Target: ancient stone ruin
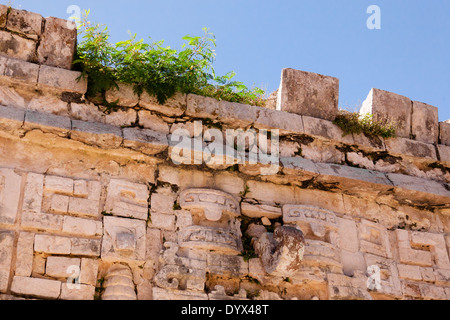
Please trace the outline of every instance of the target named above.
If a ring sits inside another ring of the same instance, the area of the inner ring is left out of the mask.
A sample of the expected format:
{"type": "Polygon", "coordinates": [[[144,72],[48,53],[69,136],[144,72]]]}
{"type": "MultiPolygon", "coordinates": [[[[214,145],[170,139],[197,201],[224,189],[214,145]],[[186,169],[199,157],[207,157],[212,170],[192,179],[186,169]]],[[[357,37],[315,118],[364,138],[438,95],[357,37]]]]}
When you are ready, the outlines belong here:
{"type": "Polygon", "coordinates": [[[273,95],[268,108],[226,102],[200,96],[179,94],[162,105],[146,93],[139,96],[128,86],[121,84],[119,90],[111,90],[105,95],[109,102],[118,101],[118,110],[109,112],[100,104],[85,97],[88,79],[79,79],[80,73],[71,69],[77,38],[76,25],[64,20],[0,6],[0,299],[38,299],[171,300],[200,299],[211,300],[450,299],[450,122],[438,122],[438,108],[390,92],[372,89],[360,112],[393,119],[400,125],[397,138],[370,137],[363,134],[345,135],[333,122],[338,112],[339,82],[336,78],[290,69],[283,69],[278,93],[273,95]],[[234,148],[235,138],[244,133],[244,148],[234,148]],[[251,143],[252,137],[260,143],[266,131],[271,131],[264,144],[251,143]],[[225,132],[229,129],[235,130],[231,146],[225,132]]]}

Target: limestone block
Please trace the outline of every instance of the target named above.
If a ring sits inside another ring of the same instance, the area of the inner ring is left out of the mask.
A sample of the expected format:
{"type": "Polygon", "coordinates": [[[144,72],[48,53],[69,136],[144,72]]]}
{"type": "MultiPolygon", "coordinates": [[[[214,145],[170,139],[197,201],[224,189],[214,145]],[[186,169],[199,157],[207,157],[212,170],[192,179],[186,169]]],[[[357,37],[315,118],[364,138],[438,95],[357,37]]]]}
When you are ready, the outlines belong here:
{"type": "Polygon", "coordinates": [[[40,37],[42,32],[43,18],[42,16],[36,13],[25,11],[27,10],[20,10],[12,8],[11,9],[8,15],[8,19],[6,27],[8,30],[22,34],[29,38],[36,40],[40,37]]]}
{"type": "Polygon", "coordinates": [[[26,211],[22,213],[21,224],[22,227],[48,231],[50,232],[59,231],[62,229],[63,216],[57,214],[41,213],[26,211]]]}
{"type": "Polygon", "coordinates": [[[15,272],[15,276],[22,276],[27,277],[31,276],[33,264],[34,240],[34,233],[22,232],[19,235],[17,246],[17,252],[15,272]]]}
{"type": "Polygon", "coordinates": [[[279,135],[282,136],[290,134],[300,134],[304,133],[304,128],[303,123],[302,116],[286,112],[276,110],[272,110],[264,108],[257,108],[258,114],[256,121],[254,123],[254,127],[261,130],[261,129],[270,130],[276,133],[276,130],[279,130],[279,135]]]}
{"type": "Polygon", "coordinates": [[[397,265],[399,276],[402,279],[416,281],[420,281],[422,280],[422,276],[421,271],[419,266],[409,265],[403,264],[399,264],[397,265]]]}
{"type": "Polygon", "coordinates": [[[162,230],[175,231],[175,227],[176,217],[174,214],[164,214],[156,212],[152,212],[154,211],[152,210],[150,215],[151,219],[151,227],[160,229],[162,230]]]}
{"type": "Polygon", "coordinates": [[[387,230],[383,225],[376,223],[363,219],[362,218],[359,227],[360,249],[363,253],[364,252],[387,258],[393,258],[389,237],[387,230]]]}
{"type": "Polygon", "coordinates": [[[4,293],[7,290],[9,281],[11,265],[12,261],[14,247],[14,232],[4,230],[0,230],[0,258],[1,256],[0,263],[0,292],[4,293]]]}
{"type": "Polygon", "coordinates": [[[126,217],[131,217],[146,221],[148,217],[148,205],[149,191],[146,185],[129,182],[124,180],[112,179],[107,190],[107,196],[104,210],[107,212],[117,216],[126,217]]]}
{"type": "MultiPolygon", "coordinates": [[[[76,93],[85,94],[87,90],[87,78],[81,77],[81,72],[68,70],[63,69],[45,65],[41,65],[39,73],[38,88],[42,89],[49,88],[58,92],[71,92],[76,93]]],[[[52,54],[52,56],[60,56],[56,55],[52,54]]]]}
{"type": "Polygon", "coordinates": [[[63,137],[67,136],[71,129],[71,121],[68,117],[64,117],[52,114],[42,113],[28,110],[25,115],[25,119],[24,128],[30,130],[35,129],[39,129],[45,132],[52,133],[56,134],[63,137]]]}
{"type": "Polygon", "coordinates": [[[314,73],[291,69],[282,69],[281,81],[277,101],[277,110],[279,110],[332,121],[336,116],[338,111],[339,89],[339,79],[314,73]]]}
{"type": "Polygon", "coordinates": [[[415,138],[415,140],[431,144],[434,144],[438,142],[439,128],[439,124],[438,109],[435,107],[421,102],[413,101],[412,124],[412,134],[415,138]]]}
{"type": "Polygon", "coordinates": [[[146,255],[146,221],[137,220],[113,217],[104,217],[104,232],[101,251],[101,258],[115,261],[141,261],[145,259],[146,255]]]}
{"type": "Polygon", "coordinates": [[[6,27],[7,19],[8,10],[8,6],[2,5],[0,5],[0,28],[4,28],[6,27]]]}
{"type": "Polygon", "coordinates": [[[132,128],[123,128],[124,142],[124,146],[131,149],[136,150],[148,155],[154,155],[162,152],[168,149],[169,145],[168,144],[167,136],[161,133],[146,129],[132,128]]]}
{"type": "Polygon", "coordinates": [[[32,296],[37,298],[52,299],[56,299],[60,296],[61,288],[61,281],[43,279],[15,276],[12,281],[11,292],[18,295],[32,296]]]}
{"type": "Polygon", "coordinates": [[[160,105],[157,100],[155,96],[150,96],[145,90],[140,97],[139,106],[145,109],[159,113],[163,114],[170,117],[178,117],[184,114],[186,110],[187,106],[187,95],[180,93],[176,93],[174,97],[168,99],[164,105],[160,105]]]}
{"type": "Polygon", "coordinates": [[[368,291],[365,277],[361,275],[353,277],[348,277],[344,275],[336,274],[327,274],[328,282],[328,288],[329,296],[330,300],[343,299],[373,300],[368,291]]]}
{"type": "Polygon", "coordinates": [[[63,101],[58,98],[54,96],[47,96],[46,95],[32,99],[28,105],[28,109],[39,112],[48,113],[65,116],[69,116],[68,107],[68,103],[63,101]]]}
{"type": "Polygon", "coordinates": [[[295,176],[296,179],[303,180],[309,180],[315,176],[319,173],[315,165],[311,160],[300,157],[293,157],[287,158],[281,157],[280,161],[283,166],[282,172],[286,175],[291,176],[295,176]]]}
{"type": "Polygon", "coordinates": [[[303,116],[304,133],[310,135],[335,141],[345,143],[350,145],[354,144],[353,135],[344,135],[344,133],[338,126],[327,120],[321,119],[305,116],[303,116]]]}
{"type": "Polygon", "coordinates": [[[206,270],[209,274],[214,275],[224,275],[234,277],[242,277],[248,275],[249,269],[248,262],[245,262],[243,257],[239,256],[229,255],[225,255],[218,253],[214,253],[212,252],[207,254],[207,261],[206,270]]]}
{"type": "Polygon", "coordinates": [[[439,139],[441,144],[445,145],[450,146],[450,120],[447,120],[447,121],[439,123],[439,139]]]}
{"type": "Polygon", "coordinates": [[[10,169],[0,169],[0,223],[5,224],[14,224],[16,220],[16,217],[18,209],[20,193],[20,188],[22,177],[14,172],[14,170],[10,169]]]}
{"type": "Polygon", "coordinates": [[[432,254],[428,251],[413,249],[411,244],[410,235],[409,231],[403,230],[396,230],[396,233],[398,241],[398,247],[400,263],[421,266],[430,267],[433,265],[432,260],[432,254]]]}
{"type": "Polygon", "coordinates": [[[66,69],[72,69],[72,63],[76,51],[77,37],[77,33],[76,24],[72,21],[68,21],[63,19],[52,17],[47,17],[45,23],[45,27],[41,39],[40,45],[37,52],[38,54],[38,59],[39,63],[44,65],[66,69]]]}
{"type": "Polygon", "coordinates": [[[441,161],[448,164],[446,165],[450,165],[450,146],[443,145],[439,144],[437,147],[439,153],[440,161],[441,161]]]}
{"type": "Polygon", "coordinates": [[[77,275],[79,275],[80,265],[80,258],[73,258],[61,257],[51,256],[47,258],[46,267],[46,274],[51,277],[56,278],[67,278],[73,275],[75,270],[77,275]]]}
{"type": "Polygon", "coordinates": [[[74,217],[64,216],[62,231],[72,234],[75,234],[79,236],[98,236],[102,234],[102,225],[101,221],[97,221],[93,220],[74,217]]]}
{"type": "Polygon", "coordinates": [[[34,251],[42,253],[67,255],[71,253],[71,249],[72,243],[70,238],[48,235],[38,234],[35,236],[34,247],[34,251]]]}
{"type": "Polygon", "coordinates": [[[411,128],[411,119],[412,103],[410,99],[406,97],[393,93],[373,88],[370,92],[366,100],[364,101],[360,110],[360,114],[373,114],[373,119],[377,121],[388,122],[394,122],[397,128],[396,132],[398,137],[410,138],[411,128]]]}
{"type": "Polygon", "coordinates": [[[112,149],[117,148],[121,145],[123,140],[122,136],[122,132],[119,127],[117,127],[105,124],[81,121],[77,120],[72,120],[72,124],[71,139],[73,139],[90,145],[94,145],[103,148],[112,149]]]}
{"type": "Polygon", "coordinates": [[[337,218],[339,227],[338,231],[340,243],[339,247],[346,250],[350,252],[359,252],[359,243],[357,226],[355,221],[350,219],[337,218]]]}
{"type": "Polygon", "coordinates": [[[174,203],[176,202],[176,198],[177,198],[175,194],[169,194],[153,193],[151,197],[151,210],[158,213],[163,214],[174,214],[174,203]]]}
{"type": "Polygon", "coordinates": [[[244,202],[242,203],[241,204],[241,210],[243,215],[253,218],[257,218],[266,217],[270,219],[277,219],[281,217],[282,213],[281,208],[273,206],[261,204],[257,204],[255,205],[248,203],[244,202]]]}
{"type": "Polygon", "coordinates": [[[437,160],[436,151],[433,145],[425,143],[404,138],[391,138],[385,139],[386,149],[392,154],[405,155],[422,158],[427,158],[437,160]]]}
{"type": "Polygon", "coordinates": [[[97,260],[93,259],[86,258],[82,258],[81,261],[81,268],[79,278],[80,283],[82,284],[86,284],[94,286],[98,285],[97,284],[98,264],[99,264],[97,260]]]}
{"type": "Polygon", "coordinates": [[[94,200],[81,198],[70,197],[69,200],[67,212],[71,214],[83,216],[96,217],[99,215],[99,201],[98,199],[94,200]]]}
{"type": "Polygon", "coordinates": [[[34,40],[28,39],[23,38],[18,35],[8,32],[4,31],[0,31],[0,53],[4,54],[11,57],[29,62],[34,62],[36,58],[36,43],[34,40]]]}
{"type": "MultiPolygon", "coordinates": [[[[28,102],[19,94],[15,88],[6,86],[0,86],[0,104],[4,106],[8,106],[10,108],[26,109],[27,108],[28,102]]],[[[22,121],[20,122],[23,122],[23,118],[22,121]]]]}
{"type": "Polygon", "coordinates": [[[415,231],[411,233],[411,245],[413,248],[422,247],[429,247],[432,255],[434,263],[438,268],[443,269],[450,270],[450,264],[449,257],[447,251],[445,239],[443,235],[439,234],[420,232],[415,231]]]}
{"type": "Polygon", "coordinates": [[[103,122],[104,116],[103,112],[100,111],[97,106],[92,103],[81,104],[77,103],[71,103],[70,106],[70,115],[72,119],[85,121],[98,122],[103,122]]]}
{"type": "Polygon", "coordinates": [[[104,123],[119,127],[130,126],[136,122],[137,118],[137,112],[133,109],[127,109],[125,110],[119,110],[105,115],[103,119],[104,123]]]}
{"type": "Polygon", "coordinates": [[[289,277],[300,268],[305,248],[305,240],[302,231],[298,228],[287,226],[281,226],[275,229],[274,233],[264,233],[254,244],[255,251],[260,257],[265,270],[269,274],[285,277],[289,277]]]}
{"type": "Polygon", "coordinates": [[[363,133],[359,133],[361,134],[353,134],[354,143],[359,146],[369,150],[376,151],[384,151],[386,150],[383,137],[375,136],[368,136],[363,133]]]}
{"type": "Polygon", "coordinates": [[[18,80],[22,82],[26,82],[32,85],[36,85],[38,81],[39,69],[40,69],[39,65],[21,60],[19,59],[9,58],[5,66],[4,76],[13,78],[14,82],[18,80]]]}
{"type": "Polygon", "coordinates": [[[118,88],[113,87],[105,92],[105,98],[108,103],[117,103],[118,106],[125,107],[135,107],[139,102],[139,96],[135,92],[133,86],[123,83],[118,83],[118,88]]]}
{"type": "Polygon", "coordinates": [[[205,293],[201,293],[197,291],[190,291],[174,290],[164,289],[156,287],[154,287],[153,290],[153,299],[156,300],[208,300],[208,295],[205,293]]]}
{"type": "Polygon", "coordinates": [[[94,300],[95,293],[95,289],[96,289],[94,285],[78,284],[73,284],[63,283],[62,282],[60,299],[65,300],[75,300],[79,301],[84,300],[94,300]]]}
{"type": "MultiPolygon", "coordinates": [[[[5,131],[11,131],[19,129],[23,124],[24,122],[25,116],[25,112],[24,110],[11,107],[1,106],[0,104],[0,127],[5,131]]],[[[1,90],[0,93],[1,95],[1,90]]]]}
{"type": "Polygon", "coordinates": [[[447,300],[446,294],[444,289],[445,288],[432,285],[422,284],[420,286],[421,297],[428,300],[428,299],[433,300],[447,300]]]}
{"type": "Polygon", "coordinates": [[[169,134],[169,126],[162,118],[151,112],[146,110],[140,110],[138,113],[139,125],[147,129],[165,134],[169,134]]]}
{"type": "MultiPolygon", "coordinates": [[[[424,193],[428,194],[426,199],[422,201],[432,201],[431,195],[435,195],[443,197],[450,197],[450,192],[443,185],[436,181],[409,176],[392,173],[388,173],[387,175],[390,181],[397,187],[404,189],[413,191],[415,193],[424,193]]],[[[401,192],[399,189],[399,195],[401,192]]]]}
{"type": "Polygon", "coordinates": [[[75,238],[71,238],[71,253],[72,255],[83,256],[90,256],[99,257],[101,253],[101,246],[102,242],[101,239],[93,239],[75,238]]]}

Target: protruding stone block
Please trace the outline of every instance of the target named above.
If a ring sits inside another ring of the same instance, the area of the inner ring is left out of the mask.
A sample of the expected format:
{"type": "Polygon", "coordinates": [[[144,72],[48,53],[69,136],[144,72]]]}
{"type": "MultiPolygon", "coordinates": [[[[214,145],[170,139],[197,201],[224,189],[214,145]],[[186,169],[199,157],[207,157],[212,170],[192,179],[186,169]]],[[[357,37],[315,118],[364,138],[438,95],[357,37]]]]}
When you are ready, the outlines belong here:
{"type": "Polygon", "coordinates": [[[166,135],[161,133],[146,129],[132,128],[123,128],[124,142],[124,146],[141,152],[148,155],[154,155],[160,153],[164,151],[169,148],[167,137],[166,135]]]}
{"type": "Polygon", "coordinates": [[[47,258],[46,269],[46,274],[51,277],[56,278],[67,278],[75,274],[79,276],[80,266],[80,258],[73,258],[61,257],[51,256],[47,258]]]}
{"type": "Polygon", "coordinates": [[[76,24],[73,22],[53,17],[46,18],[44,33],[42,35],[40,45],[37,51],[39,64],[66,69],[72,69],[72,64],[75,52],[76,52],[77,32],[76,24]]]}
{"type": "Polygon", "coordinates": [[[180,116],[186,111],[187,101],[187,95],[180,93],[176,93],[174,97],[168,99],[164,105],[160,105],[157,100],[155,96],[150,96],[145,90],[140,97],[139,106],[145,109],[153,111],[172,117],[176,116],[180,116]]]}
{"type": "Polygon", "coordinates": [[[82,121],[76,120],[72,120],[72,129],[71,138],[75,140],[80,141],[84,143],[110,149],[117,148],[120,146],[123,140],[122,137],[122,133],[121,128],[105,124],[89,122],[82,121]]]}
{"type": "Polygon", "coordinates": [[[446,120],[448,121],[440,122],[439,125],[439,139],[441,144],[445,145],[450,146],[450,120],[446,120]]]}
{"type": "Polygon", "coordinates": [[[360,110],[360,114],[373,114],[373,119],[376,121],[395,123],[397,129],[396,134],[400,137],[409,138],[411,133],[411,119],[412,103],[410,99],[406,97],[393,93],[378,89],[372,88],[366,100],[364,101],[360,110]]]}
{"type": "Polygon", "coordinates": [[[0,5],[0,28],[5,28],[7,21],[8,7],[4,5],[0,5]]]}
{"type": "Polygon", "coordinates": [[[5,76],[13,78],[12,80],[18,81],[16,80],[27,82],[33,85],[37,83],[38,79],[39,69],[39,65],[27,62],[19,59],[9,58],[5,66],[4,74],[5,76]]]}
{"type": "Polygon", "coordinates": [[[437,143],[438,139],[439,125],[438,109],[435,107],[421,102],[413,101],[412,126],[412,134],[417,141],[433,144],[437,143]]]}
{"type": "Polygon", "coordinates": [[[139,96],[136,94],[132,85],[122,83],[118,83],[118,88],[112,88],[106,91],[105,98],[108,103],[117,103],[117,105],[124,107],[135,107],[139,102],[139,96]]]}
{"type": "Polygon", "coordinates": [[[12,283],[11,290],[14,294],[21,295],[32,296],[38,298],[56,299],[59,297],[61,290],[61,281],[43,279],[15,276],[12,283]]]}
{"type": "Polygon", "coordinates": [[[22,34],[29,38],[36,40],[39,38],[42,32],[42,27],[43,17],[39,14],[22,10],[11,8],[9,13],[6,27],[8,30],[22,34]]]}
{"type": "Polygon", "coordinates": [[[32,40],[23,38],[18,35],[8,32],[4,31],[0,31],[0,53],[8,55],[8,56],[23,60],[30,62],[36,59],[36,42],[32,40]]]}
{"type": "Polygon", "coordinates": [[[40,67],[38,86],[40,88],[48,88],[59,91],[80,93],[82,94],[86,93],[87,89],[87,79],[80,78],[81,73],[77,71],[66,70],[59,68],[44,65],[40,67]]]}
{"type": "Polygon", "coordinates": [[[278,92],[277,109],[278,110],[329,120],[334,120],[338,112],[339,88],[339,80],[333,77],[325,76],[319,74],[291,69],[283,69],[282,71],[280,88],[278,92]]]}

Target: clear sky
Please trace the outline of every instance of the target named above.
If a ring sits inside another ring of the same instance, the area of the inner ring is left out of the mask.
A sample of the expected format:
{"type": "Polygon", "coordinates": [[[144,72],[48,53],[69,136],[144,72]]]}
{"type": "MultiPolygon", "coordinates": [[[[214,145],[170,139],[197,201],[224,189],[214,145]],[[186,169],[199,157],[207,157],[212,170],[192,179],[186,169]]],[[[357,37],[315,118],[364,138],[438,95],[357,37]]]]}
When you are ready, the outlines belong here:
{"type": "Polygon", "coordinates": [[[340,79],[340,106],[353,110],[364,100],[372,87],[394,92],[438,107],[440,121],[450,119],[450,0],[240,0],[108,0],[0,0],[1,3],[12,3],[12,6],[50,16],[69,19],[68,6],[77,4],[82,10],[91,8],[90,20],[108,25],[114,42],[128,39],[128,31],[138,34],[138,38],[161,40],[173,47],[180,47],[184,34],[201,35],[203,27],[209,27],[217,39],[217,59],[215,66],[217,75],[232,71],[237,73],[236,80],[242,81],[249,86],[255,85],[272,92],[278,88],[282,68],[291,68],[333,76],[340,79]],[[370,30],[367,26],[367,21],[372,15],[366,11],[371,4],[380,7],[381,29],[370,30]]]}

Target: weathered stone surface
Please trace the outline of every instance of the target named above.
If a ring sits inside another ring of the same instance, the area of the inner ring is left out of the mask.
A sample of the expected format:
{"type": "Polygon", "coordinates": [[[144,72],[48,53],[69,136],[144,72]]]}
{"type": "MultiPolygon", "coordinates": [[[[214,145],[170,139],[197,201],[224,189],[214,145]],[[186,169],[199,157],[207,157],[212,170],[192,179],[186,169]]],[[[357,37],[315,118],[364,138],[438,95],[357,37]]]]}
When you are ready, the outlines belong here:
{"type": "Polygon", "coordinates": [[[438,109],[435,107],[421,102],[413,101],[412,124],[412,134],[415,140],[431,144],[434,144],[438,142],[439,128],[439,124],[438,109]]]}
{"type": "Polygon", "coordinates": [[[15,223],[19,204],[20,192],[20,188],[22,177],[14,172],[14,170],[10,169],[0,169],[0,223],[5,224],[11,224],[11,225],[15,223]]]}
{"type": "Polygon", "coordinates": [[[440,161],[441,161],[448,164],[446,165],[450,165],[450,146],[442,145],[438,144],[437,147],[439,153],[440,161]]]}
{"type": "Polygon", "coordinates": [[[118,88],[114,88],[107,90],[105,94],[105,98],[108,103],[117,103],[117,105],[124,107],[135,107],[139,102],[139,97],[134,91],[133,86],[126,84],[122,83],[118,83],[118,88]]]}
{"type": "Polygon", "coordinates": [[[15,276],[12,281],[11,292],[18,295],[30,296],[38,298],[51,299],[56,299],[60,296],[61,288],[61,281],[43,279],[15,276]]]}
{"type": "Polygon", "coordinates": [[[72,119],[85,121],[98,122],[103,122],[104,117],[105,115],[99,110],[97,106],[92,103],[81,104],[75,103],[71,103],[70,106],[70,115],[72,119]]]}
{"type": "Polygon", "coordinates": [[[167,136],[161,133],[146,129],[132,128],[123,128],[124,142],[124,146],[141,152],[148,155],[154,155],[162,152],[166,150],[169,146],[167,136]]]}
{"type": "Polygon", "coordinates": [[[105,206],[104,208],[105,212],[118,216],[125,217],[130,217],[146,221],[148,217],[148,205],[149,191],[146,185],[134,183],[122,180],[112,179],[107,190],[107,196],[105,206]]]}
{"type": "Polygon", "coordinates": [[[387,122],[391,122],[395,123],[397,128],[396,132],[399,137],[409,138],[411,133],[411,118],[412,104],[410,99],[406,97],[393,93],[373,88],[364,102],[360,110],[360,114],[373,114],[373,119],[377,121],[387,122]]]}
{"type": "Polygon", "coordinates": [[[63,222],[63,226],[62,228],[63,232],[74,234],[81,236],[98,236],[102,234],[102,225],[101,221],[97,221],[88,219],[79,218],[75,217],[65,216],[63,222]]]}
{"type": "Polygon", "coordinates": [[[34,62],[36,58],[36,42],[32,40],[23,38],[15,34],[10,33],[5,31],[0,31],[0,53],[7,55],[11,57],[15,58],[29,62],[34,62]]]}
{"type": "Polygon", "coordinates": [[[72,120],[72,125],[71,138],[75,140],[80,141],[87,144],[109,149],[112,148],[117,148],[121,145],[123,140],[122,136],[122,132],[119,127],[117,127],[105,124],[75,120],[72,120]]]}
{"type": "Polygon", "coordinates": [[[37,13],[29,12],[25,10],[20,10],[12,8],[11,9],[8,15],[8,19],[6,27],[8,30],[22,34],[29,38],[37,40],[40,36],[42,32],[43,17],[37,13]]]}
{"type": "Polygon", "coordinates": [[[386,148],[389,153],[399,155],[406,155],[421,158],[427,158],[436,160],[437,159],[436,155],[436,151],[433,145],[425,143],[404,138],[390,138],[385,140],[386,148]]]}
{"type": "Polygon", "coordinates": [[[138,300],[135,292],[135,286],[132,279],[133,279],[132,273],[129,267],[125,265],[119,264],[114,264],[109,269],[105,278],[105,291],[102,296],[102,300],[138,300]]]}
{"type": "Polygon", "coordinates": [[[439,123],[439,139],[441,144],[445,145],[450,146],[450,120],[447,121],[439,123]]]}
{"type": "Polygon", "coordinates": [[[34,247],[34,251],[37,252],[52,254],[58,254],[67,255],[71,253],[71,248],[72,244],[70,238],[56,236],[37,234],[35,237],[34,247]]]}
{"type": "Polygon", "coordinates": [[[25,111],[23,110],[11,107],[7,107],[3,106],[0,105],[0,125],[3,130],[13,131],[18,129],[23,125],[25,117],[25,111]]]}
{"type": "Polygon", "coordinates": [[[139,125],[147,129],[165,134],[169,134],[169,125],[160,117],[147,110],[141,110],[138,112],[139,124],[139,125]]]}
{"type": "Polygon", "coordinates": [[[282,71],[280,87],[278,93],[277,106],[277,110],[279,110],[332,121],[336,116],[338,111],[339,89],[339,79],[314,73],[291,69],[283,69],[282,71]]]}
{"type": "Polygon", "coordinates": [[[17,246],[17,251],[15,273],[16,276],[22,276],[27,277],[31,276],[33,264],[34,240],[34,233],[22,232],[19,235],[17,246]]]}
{"type": "Polygon", "coordinates": [[[261,204],[256,204],[254,205],[249,203],[243,202],[241,205],[241,210],[243,215],[253,218],[268,217],[266,218],[273,219],[277,219],[282,216],[282,213],[281,208],[273,206],[261,204]]]}
{"type": "Polygon", "coordinates": [[[137,117],[137,112],[133,109],[128,109],[124,110],[120,110],[106,114],[103,118],[104,123],[109,124],[114,126],[123,127],[130,126],[135,123],[136,123],[137,117]]]}
{"type": "Polygon", "coordinates": [[[65,300],[75,300],[79,301],[84,300],[94,300],[95,293],[95,289],[96,289],[94,285],[78,284],[73,284],[63,283],[62,282],[60,299],[65,300]]]}
{"type": "Polygon", "coordinates": [[[146,221],[137,220],[113,217],[104,217],[104,232],[101,251],[101,256],[103,260],[124,261],[141,261],[145,259],[146,253],[146,221]]]}
{"type": "Polygon", "coordinates": [[[39,73],[38,88],[49,88],[61,92],[71,92],[83,94],[87,92],[87,78],[81,77],[81,72],[63,69],[45,65],[41,65],[39,73]]]}
{"type": "Polygon", "coordinates": [[[297,228],[288,226],[281,226],[276,228],[273,234],[269,233],[264,234],[254,243],[255,251],[260,257],[265,270],[269,274],[271,274],[285,277],[289,277],[299,269],[303,258],[305,243],[302,231],[297,228]]]}
{"type": "Polygon", "coordinates": [[[4,293],[7,289],[9,280],[12,260],[14,248],[14,232],[4,230],[0,230],[0,258],[1,256],[0,263],[0,292],[4,293]]]}
{"type": "Polygon", "coordinates": [[[63,19],[52,17],[47,17],[45,23],[45,27],[41,39],[40,45],[37,51],[39,64],[66,69],[72,69],[72,63],[76,51],[77,33],[76,24],[72,21],[68,21],[63,19]]]}
{"type": "Polygon", "coordinates": [[[85,258],[81,258],[81,268],[79,278],[80,283],[82,284],[86,284],[94,286],[98,285],[97,284],[98,264],[99,264],[98,260],[85,258]]]}
{"type": "Polygon", "coordinates": [[[18,91],[18,90],[13,87],[4,86],[0,86],[0,104],[4,106],[12,107],[22,109],[26,109],[27,107],[28,102],[22,97],[18,91]]]}
{"type": "Polygon", "coordinates": [[[325,120],[306,116],[303,116],[304,133],[310,135],[349,144],[353,144],[354,143],[352,135],[345,135],[344,137],[344,132],[336,125],[335,125],[330,121],[325,120]]]}
{"type": "Polygon", "coordinates": [[[302,116],[282,111],[266,109],[267,108],[259,108],[255,107],[258,111],[258,115],[254,123],[255,128],[259,129],[272,130],[275,134],[277,129],[280,135],[295,134],[300,134],[304,133],[304,128],[303,123],[302,116]]]}
{"type": "Polygon", "coordinates": [[[102,242],[101,239],[95,239],[75,238],[71,238],[71,254],[77,256],[87,256],[100,257],[100,254],[102,242]]]}
{"type": "Polygon", "coordinates": [[[39,129],[45,132],[53,133],[61,136],[65,136],[69,133],[72,128],[71,120],[67,117],[60,116],[52,114],[48,114],[29,110],[30,111],[26,111],[25,119],[24,128],[29,129],[39,129]]]}
{"type": "MultiPolygon", "coordinates": [[[[388,173],[387,176],[394,186],[404,189],[429,194],[427,198],[430,202],[439,201],[439,199],[434,200],[430,195],[437,196],[446,197],[446,198],[450,197],[450,191],[445,188],[441,183],[431,180],[419,178],[403,175],[391,173],[388,173]]],[[[398,190],[400,197],[402,192],[403,191],[398,190]]],[[[418,198],[417,200],[424,201],[425,199],[418,198]]],[[[446,201],[443,198],[442,201],[446,201]]]]}
{"type": "Polygon", "coordinates": [[[47,258],[46,267],[46,274],[51,277],[56,278],[67,278],[73,275],[74,271],[79,275],[80,265],[80,258],[75,258],[59,257],[51,256],[47,258]]]}
{"type": "Polygon", "coordinates": [[[187,95],[180,93],[176,93],[174,97],[168,99],[164,105],[159,104],[156,97],[150,95],[145,91],[141,94],[139,102],[139,106],[145,109],[159,113],[171,117],[177,117],[183,115],[186,110],[187,106],[187,95]]]}
{"type": "Polygon", "coordinates": [[[27,62],[19,59],[9,58],[6,63],[4,72],[4,76],[11,77],[15,81],[19,80],[25,82],[32,84],[37,84],[39,71],[40,67],[36,64],[27,62]]]}
{"type": "Polygon", "coordinates": [[[58,98],[54,96],[47,96],[43,96],[32,99],[28,105],[28,109],[39,112],[48,113],[65,116],[69,116],[68,107],[68,103],[63,101],[58,98]]]}
{"type": "Polygon", "coordinates": [[[0,5],[0,28],[4,28],[6,27],[7,19],[8,10],[8,6],[2,5],[0,5]]]}

